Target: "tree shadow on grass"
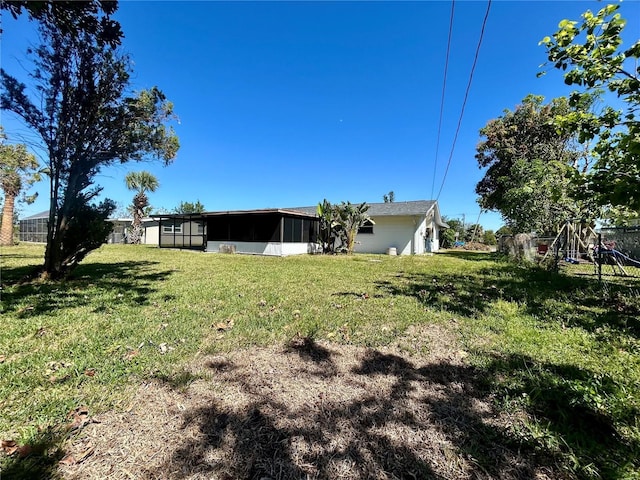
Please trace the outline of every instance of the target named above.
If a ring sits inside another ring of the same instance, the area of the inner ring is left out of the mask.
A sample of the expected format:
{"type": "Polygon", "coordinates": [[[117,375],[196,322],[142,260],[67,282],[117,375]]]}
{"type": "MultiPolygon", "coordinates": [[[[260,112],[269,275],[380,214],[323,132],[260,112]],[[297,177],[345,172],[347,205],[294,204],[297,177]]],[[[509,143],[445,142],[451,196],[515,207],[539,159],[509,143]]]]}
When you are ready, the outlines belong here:
{"type": "Polygon", "coordinates": [[[503,357],[496,356],[486,369],[484,381],[504,408],[525,410],[529,417],[529,429],[524,433],[532,447],[551,451],[556,463],[565,469],[569,469],[580,478],[602,478],[609,479],[626,478],[630,473],[640,471],[640,442],[623,434],[634,429],[640,412],[638,406],[629,404],[624,393],[625,387],[601,372],[578,368],[573,365],[543,363],[522,354],[503,357]]]}
{"type": "MultiPolygon", "coordinates": [[[[79,266],[70,277],[60,281],[44,281],[28,279],[7,285],[3,288],[2,300],[4,312],[16,312],[19,318],[23,318],[38,315],[58,315],[60,310],[96,304],[96,313],[111,308],[114,300],[120,304],[141,305],[147,304],[149,296],[156,289],[155,284],[168,278],[173,271],[157,271],[154,267],[159,262],[137,261],[136,262],[106,263],[92,263],[79,266]],[[106,305],[104,301],[97,301],[92,297],[101,295],[103,292],[116,297],[106,305]]],[[[10,271],[9,277],[14,279],[23,267],[10,271]]]]}
{"type": "Polygon", "coordinates": [[[553,322],[567,326],[579,326],[592,332],[605,325],[623,333],[640,337],[640,298],[632,286],[616,285],[604,287],[594,278],[573,277],[534,267],[526,267],[506,263],[493,267],[488,267],[467,275],[459,274],[441,274],[434,272],[397,275],[389,280],[382,280],[375,283],[379,289],[388,295],[397,295],[414,297],[426,306],[472,318],[490,312],[497,301],[502,300],[515,303],[527,314],[537,317],[540,322],[553,322]]]}
{"type": "MultiPolygon", "coordinates": [[[[309,391],[307,401],[294,403],[272,391],[264,391],[259,373],[236,371],[225,377],[231,389],[236,389],[251,399],[243,409],[215,400],[184,413],[184,428],[196,424],[201,434],[189,437],[157,472],[172,471],[175,478],[188,478],[195,474],[209,478],[260,479],[340,478],[355,479],[380,478],[494,478],[509,479],[590,477],[619,478],[640,467],[638,443],[622,437],[621,428],[631,427],[638,411],[632,407],[614,423],[610,414],[601,410],[595,400],[584,393],[595,387],[597,395],[612,395],[617,387],[614,382],[593,372],[566,365],[546,364],[525,356],[494,357],[485,368],[443,362],[417,366],[404,357],[371,349],[348,371],[336,369],[330,384],[337,389],[350,382],[380,385],[380,389],[362,389],[349,398],[318,398],[309,391]]],[[[317,364],[318,357],[294,351],[282,355],[297,355],[302,362],[317,364]]],[[[322,362],[333,362],[334,352],[324,349],[330,356],[322,362]]],[[[319,371],[316,376],[324,380],[327,371],[319,371]]],[[[301,379],[301,389],[308,385],[301,379]]],[[[314,372],[303,367],[299,371],[314,372]]]]}
{"type": "Polygon", "coordinates": [[[462,250],[449,250],[445,251],[441,251],[436,254],[439,256],[444,256],[448,257],[480,262],[485,261],[495,261],[504,258],[504,255],[497,252],[485,252],[462,250]]]}
{"type": "Polygon", "coordinates": [[[29,450],[28,454],[22,456],[17,453],[9,457],[0,458],[0,476],[2,479],[25,480],[48,480],[62,478],[57,469],[58,463],[64,456],[64,451],[61,447],[62,443],[68,436],[67,432],[58,432],[48,429],[48,430],[37,433],[28,446],[29,450]]]}

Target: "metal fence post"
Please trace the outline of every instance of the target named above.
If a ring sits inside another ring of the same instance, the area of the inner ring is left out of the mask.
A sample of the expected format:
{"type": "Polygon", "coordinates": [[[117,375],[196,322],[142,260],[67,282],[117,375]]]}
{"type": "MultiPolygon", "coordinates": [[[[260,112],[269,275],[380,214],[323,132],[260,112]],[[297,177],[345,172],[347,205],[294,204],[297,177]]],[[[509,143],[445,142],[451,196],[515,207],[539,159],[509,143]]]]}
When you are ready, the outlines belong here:
{"type": "Polygon", "coordinates": [[[598,253],[597,257],[598,267],[598,279],[601,284],[602,280],[602,234],[598,232],[598,253]]]}

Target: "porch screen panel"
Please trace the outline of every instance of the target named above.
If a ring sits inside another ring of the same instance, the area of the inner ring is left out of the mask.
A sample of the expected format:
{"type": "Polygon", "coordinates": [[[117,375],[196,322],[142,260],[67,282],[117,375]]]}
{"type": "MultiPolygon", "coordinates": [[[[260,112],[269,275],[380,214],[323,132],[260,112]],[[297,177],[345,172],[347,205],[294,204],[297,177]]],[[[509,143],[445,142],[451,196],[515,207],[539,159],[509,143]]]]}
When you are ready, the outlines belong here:
{"type": "Polygon", "coordinates": [[[319,233],[319,221],[315,220],[310,220],[309,231],[309,240],[312,244],[313,243],[317,242],[319,233]]]}
{"type": "Polygon", "coordinates": [[[229,240],[234,241],[240,241],[247,242],[252,241],[253,235],[253,227],[246,217],[240,216],[230,216],[229,221],[230,231],[229,240]]]}
{"type": "Polygon", "coordinates": [[[260,242],[278,242],[279,240],[280,217],[277,215],[255,215],[250,220],[253,225],[253,241],[260,242]]]}
{"type": "Polygon", "coordinates": [[[305,219],[301,218],[289,217],[284,217],[284,242],[292,242],[299,243],[304,241],[303,238],[304,225],[305,219]]]}
{"type": "Polygon", "coordinates": [[[293,242],[293,232],[294,228],[293,227],[294,219],[290,217],[285,217],[284,220],[284,226],[283,241],[286,242],[293,242]]]}
{"type": "Polygon", "coordinates": [[[294,219],[293,228],[293,241],[296,242],[301,242],[303,241],[302,236],[303,228],[303,224],[304,220],[300,218],[296,218],[294,219]]]}
{"type": "Polygon", "coordinates": [[[207,220],[207,239],[210,241],[224,241],[229,240],[229,222],[227,217],[214,217],[207,220]]]}

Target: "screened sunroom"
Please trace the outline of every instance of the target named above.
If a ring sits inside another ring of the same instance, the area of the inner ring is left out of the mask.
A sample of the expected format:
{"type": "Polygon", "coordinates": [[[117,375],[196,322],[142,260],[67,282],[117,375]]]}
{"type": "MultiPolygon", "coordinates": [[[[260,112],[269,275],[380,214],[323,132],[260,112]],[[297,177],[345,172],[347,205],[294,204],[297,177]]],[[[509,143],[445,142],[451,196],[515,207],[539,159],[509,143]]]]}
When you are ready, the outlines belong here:
{"type": "Polygon", "coordinates": [[[152,217],[158,220],[160,230],[158,243],[160,247],[201,249],[208,252],[238,253],[283,256],[317,252],[318,217],[303,212],[275,209],[261,210],[213,212],[185,215],[161,215],[152,217]]]}

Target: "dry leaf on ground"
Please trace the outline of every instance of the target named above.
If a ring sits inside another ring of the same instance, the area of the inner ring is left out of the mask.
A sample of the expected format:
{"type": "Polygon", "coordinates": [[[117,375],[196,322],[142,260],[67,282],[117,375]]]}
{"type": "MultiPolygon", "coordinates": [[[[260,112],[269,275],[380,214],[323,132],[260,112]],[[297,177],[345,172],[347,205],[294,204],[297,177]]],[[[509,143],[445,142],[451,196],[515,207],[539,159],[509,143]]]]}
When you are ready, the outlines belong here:
{"type": "Polygon", "coordinates": [[[1,441],[0,442],[0,447],[4,452],[5,454],[9,455],[13,455],[18,449],[19,448],[15,441],[11,440],[3,440],[1,441]]]}
{"type": "Polygon", "coordinates": [[[73,430],[80,429],[90,422],[88,410],[87,406],[81,406],[72,411],[68,414],[68,418],[71,418],[71,423],[67,425],[69,430],[73,430]]]}
{"type": "Polygon", "coordinates": [[[59,461],[59,464],[66,466],[70,466],[82,463],[85,460],[95,452],[95,447],[91,444],[87,444],[85,448],[80,453],[76,454],[67,454],[63,459],[59,461]]]}
{"type": "Polygon", "coordinates": [[[59,464],[66,466],[70,466],[76,464],[76,460],[74,456],[70,454],[69,454],[59,461],[59,464]]]}
{"type": "Polygon", "coordinates": [[[233,327],[234,323],[234,319],[228,319],[223,322],[220,322],[214,325],[214,328],[219,331],[225,331],[229,330],[233,327]]]}
{"type": "Polygon", "coordinates": [[[132,359],[138,355],[139,354],[139,350],[137,349],[131,349],[127,351],[127,352],[123,357],[123,359],[128,361],[132,359]]]}

